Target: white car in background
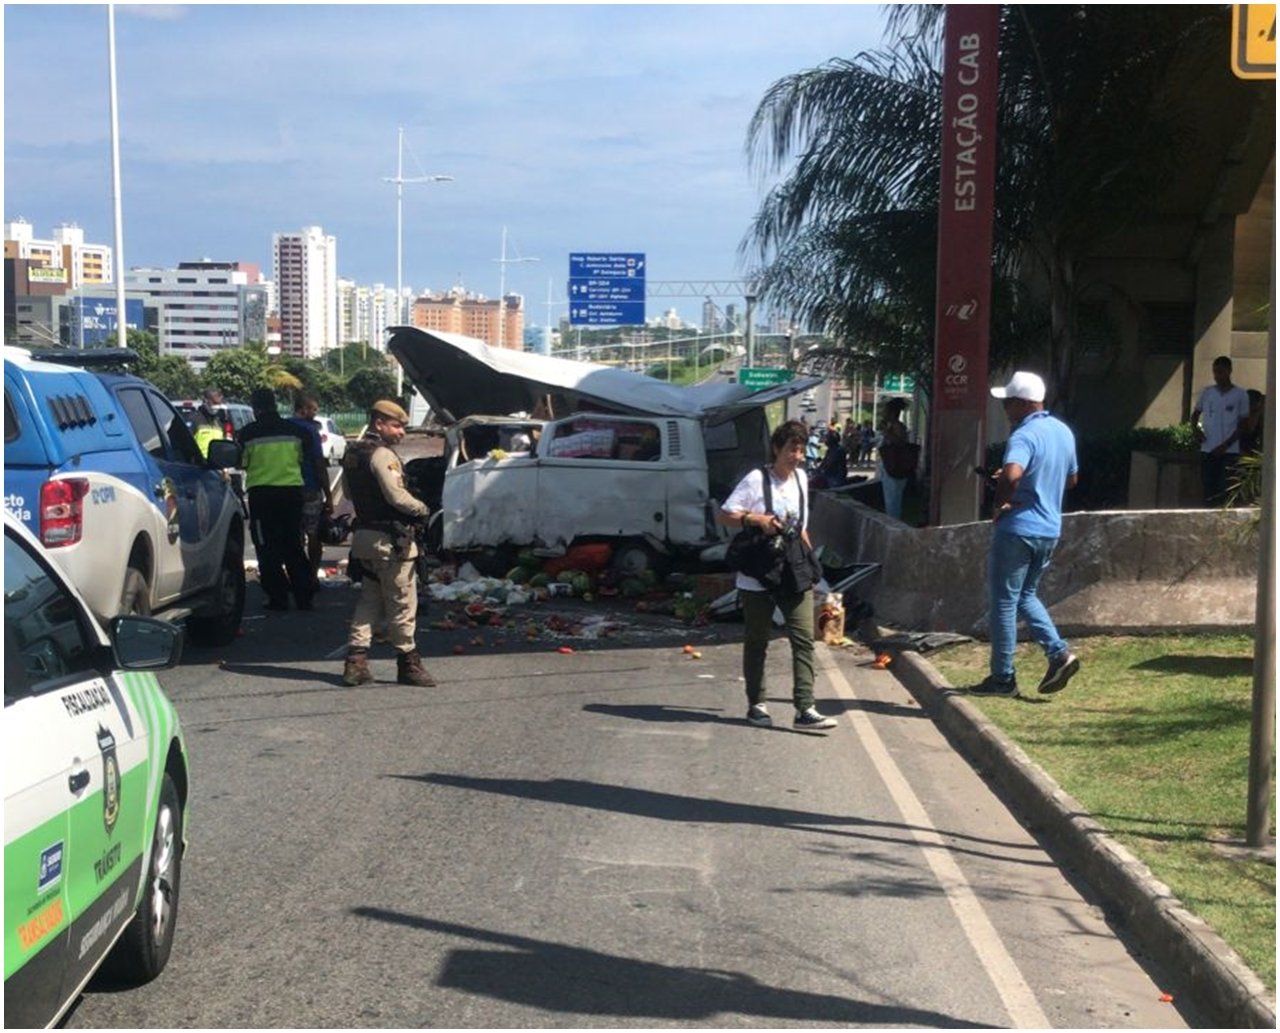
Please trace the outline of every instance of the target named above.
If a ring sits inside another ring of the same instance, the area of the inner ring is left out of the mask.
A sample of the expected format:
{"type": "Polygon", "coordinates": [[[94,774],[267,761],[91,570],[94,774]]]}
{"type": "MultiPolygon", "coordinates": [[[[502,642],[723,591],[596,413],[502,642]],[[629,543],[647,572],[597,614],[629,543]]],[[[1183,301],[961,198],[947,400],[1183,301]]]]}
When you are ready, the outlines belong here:
{"type": "Polygon", "coordinates": [[[316,417],[320,427],[320,436],[323,456],[327,464],[331,466],[339,464],[344,456],[347,445],[346,438],[338,428],[334,420],[328,417],[316,417]]]}

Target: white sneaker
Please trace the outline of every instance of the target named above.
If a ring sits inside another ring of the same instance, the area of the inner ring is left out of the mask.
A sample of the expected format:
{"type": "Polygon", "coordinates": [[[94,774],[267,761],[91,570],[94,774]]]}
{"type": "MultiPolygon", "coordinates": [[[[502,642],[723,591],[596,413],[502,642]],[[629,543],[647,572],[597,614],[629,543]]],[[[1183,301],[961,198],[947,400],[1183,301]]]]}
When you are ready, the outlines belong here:
{"type": "Polygon", "coordinates": [[[748,711],[747,716],[747,721],[754,726],[765,727],[772,726],[772,720],[765,704],[759,703],[751,706],[748,711]]]}
{"type": "Polygon", "coordinates": [[[797,711],[794,722],[794,727],[805,729],[828,729],[835,728],[837,724],[835,719],[822,715],[814,706],[802,711],[797,711]]]}

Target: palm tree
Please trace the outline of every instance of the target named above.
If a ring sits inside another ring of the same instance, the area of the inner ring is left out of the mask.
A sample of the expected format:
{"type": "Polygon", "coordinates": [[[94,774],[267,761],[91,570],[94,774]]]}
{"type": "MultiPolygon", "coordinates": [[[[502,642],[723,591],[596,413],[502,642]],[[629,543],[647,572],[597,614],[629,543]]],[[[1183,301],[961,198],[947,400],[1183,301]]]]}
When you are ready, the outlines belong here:
{"type": "MultiPolygon", "coordinates": [[[[1229,18],[1222,6],[1009,5],[1001,13],[991,355],[993,367],[1035,350],[1046,353],[1063,408],[1068,408],[1075,370],[1078,311],[1085,293],[1108,285],[1081,272],[1086,260],[1146,216],[1169,188],[1195,142],[1186,101],[1206,76],[1225,76],[1229,18]],[[1031,304],[1031,291],[1049,301],[1031,304]]],[[[942,7],[896,7],[889,21],[890,47],[786,77],[768,90],[747,130],[748,159],[759,174],[787,174],[768,191],[740,250],[762,262],[761,296],[839,338],[846,360],[927,373],[931,369],[940,139],[942,7]]]]}

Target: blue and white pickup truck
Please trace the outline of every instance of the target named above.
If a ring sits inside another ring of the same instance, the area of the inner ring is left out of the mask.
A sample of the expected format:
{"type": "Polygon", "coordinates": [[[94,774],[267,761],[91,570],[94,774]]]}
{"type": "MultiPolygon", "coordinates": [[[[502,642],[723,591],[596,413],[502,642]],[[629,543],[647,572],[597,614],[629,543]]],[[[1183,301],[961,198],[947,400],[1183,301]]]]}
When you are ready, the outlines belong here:
{"type": "Polygon", "coordinates": [[[39,541],[75,585],[97,617],[104,621],[118,614],[149,614],[186,622],[187,636],[196,645],[225,645],[234,638],[241,622],[245,596],[245,524],[243,504],[223,471],[237,460],[235,445],[220,442],[203,458],[181,415],[153,385],[136,377],[90,370],[44,360],[22,349],[4,348],[5,506],[39,541]]]}

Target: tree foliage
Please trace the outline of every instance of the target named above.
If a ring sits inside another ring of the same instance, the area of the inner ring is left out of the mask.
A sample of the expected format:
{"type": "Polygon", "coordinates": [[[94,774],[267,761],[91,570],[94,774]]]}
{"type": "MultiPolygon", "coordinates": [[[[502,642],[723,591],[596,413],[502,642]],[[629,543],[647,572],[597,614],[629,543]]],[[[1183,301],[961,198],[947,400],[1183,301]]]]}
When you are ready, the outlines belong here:
{"type": "MultiPolygon", "coordinates": [[[[1064,404],[1074,381],[1081,262],[1146,218],[1197,143],[1184,101],[1205,75],[1225,75],[1229,20],[1222,6],[1008,5],[1001,8],[991,352],[993,366],[1036,352],[1046,354],[1064,404]]],[[[915,370],[927,385],[932,364],[941,124],[941,7],[897,7],[890,18],[890,46],[786,77],[767,91],[747,131],[748,158],[758,174],[782,176],[767,192],[740,250],[761,264],[761,298],[840,340],[833,360],[850,367],[915,370]]]]}
{"type": "Polygon", "coordinates": [[[268,377],[268,363],[266,353],[249,347],[216,351],[210,358],[204,370],[203,381],[206,387],[218,388],[227,400],[247,401],[254,390],[263,387],[274,387],[268,377]]]}
{"type": "Polygon", "coordinates": [[[348,397],[355,408],[367,410],[376,402],[383,399],[392,399],[396,397],[395,376],[387,370],[367,367],[354,373],[348,381],[346,387],[348,397]]]}
{"type": "Polygon", "coordinates": [[[188,399],[198,397],[201,391],[201,379],[189,362],[180,356],[159,354],[156,334],[130,328],[127,332],[127,346],[138,354],[138,361],[131,371],[152,383],[169,399],[188,399]]]}

